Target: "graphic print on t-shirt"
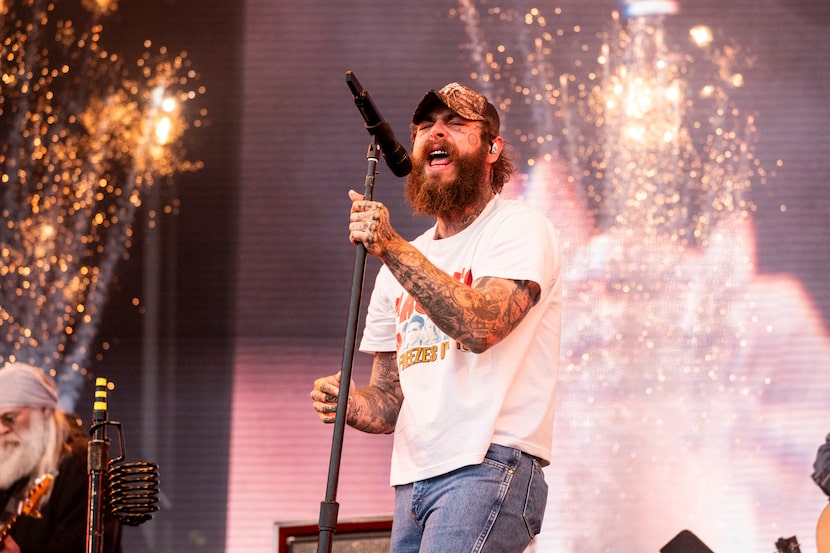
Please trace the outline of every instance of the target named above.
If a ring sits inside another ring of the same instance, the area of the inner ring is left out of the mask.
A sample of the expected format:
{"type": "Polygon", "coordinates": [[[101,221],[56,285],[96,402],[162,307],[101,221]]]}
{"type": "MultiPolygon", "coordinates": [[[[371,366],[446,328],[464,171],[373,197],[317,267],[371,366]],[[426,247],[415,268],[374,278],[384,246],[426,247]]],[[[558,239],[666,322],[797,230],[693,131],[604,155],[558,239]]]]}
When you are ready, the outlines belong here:
{"type": "MultiPolygon", "coordinates": [[[[399,330],[396,337],[397,345],[399,370],[403,371],[415,365],[432,362],[444,358],[450,346],[452,340],[431,321],[422,308],[413,297],[405,292],[396,301],[396,310],[399,330]]],[[[463,270],[452,275],[458,280],[469,286],[472,282],[472,273],[468,270],[463,270]]]]}

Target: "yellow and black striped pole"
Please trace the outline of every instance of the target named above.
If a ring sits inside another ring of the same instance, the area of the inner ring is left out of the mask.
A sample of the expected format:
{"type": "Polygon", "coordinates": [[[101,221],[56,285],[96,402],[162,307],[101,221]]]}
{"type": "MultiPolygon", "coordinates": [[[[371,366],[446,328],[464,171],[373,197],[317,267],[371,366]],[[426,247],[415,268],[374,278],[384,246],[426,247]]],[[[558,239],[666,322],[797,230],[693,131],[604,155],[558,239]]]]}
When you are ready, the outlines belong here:
{"type": "Polygon", "coordinates": [[[107,395],[108,383],[106,379],[98,377],[96,381],[93,409],[93,422],[90,429],[91,437],[88,450],[88,501],[87,524],[87,553],[101,553],[103,546],[103,511],[106,474],[109,462],[109,442],[106,436],[106,426],[108,421],[107,406],[107,395]]]}

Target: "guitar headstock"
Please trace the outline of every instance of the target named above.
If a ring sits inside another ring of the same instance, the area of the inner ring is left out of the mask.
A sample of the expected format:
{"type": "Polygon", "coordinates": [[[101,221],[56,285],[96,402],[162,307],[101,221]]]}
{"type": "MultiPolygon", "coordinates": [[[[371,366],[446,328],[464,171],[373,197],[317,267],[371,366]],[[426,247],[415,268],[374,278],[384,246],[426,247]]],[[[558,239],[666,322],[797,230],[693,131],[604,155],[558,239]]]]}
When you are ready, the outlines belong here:
{"type": "Polygon", "coordinates": [[[54,475],[50,473],[46,473],[37,478],[37,479],[27,492],[26,495],[19,505],[19,515],[40,518],[40,514],[38,506],[43,497],[49,492],[54,481],[54,475]]]}

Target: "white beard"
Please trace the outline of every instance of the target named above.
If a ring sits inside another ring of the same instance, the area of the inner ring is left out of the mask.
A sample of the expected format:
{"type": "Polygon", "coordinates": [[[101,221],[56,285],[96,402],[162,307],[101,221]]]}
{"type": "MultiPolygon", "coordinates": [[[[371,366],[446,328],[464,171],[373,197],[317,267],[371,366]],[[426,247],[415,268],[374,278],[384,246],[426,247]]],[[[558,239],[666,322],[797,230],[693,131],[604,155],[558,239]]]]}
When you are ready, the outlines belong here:
{"type": "Polygon", "coordinates": [[[18,480],[27,475],[31,475],[39,465],[46,451],[46,424],[42,411],[33,408],[31,415],[30,426],[21,432],[13,431],[0,438],[0,489],[7,489],[18,480]]]}

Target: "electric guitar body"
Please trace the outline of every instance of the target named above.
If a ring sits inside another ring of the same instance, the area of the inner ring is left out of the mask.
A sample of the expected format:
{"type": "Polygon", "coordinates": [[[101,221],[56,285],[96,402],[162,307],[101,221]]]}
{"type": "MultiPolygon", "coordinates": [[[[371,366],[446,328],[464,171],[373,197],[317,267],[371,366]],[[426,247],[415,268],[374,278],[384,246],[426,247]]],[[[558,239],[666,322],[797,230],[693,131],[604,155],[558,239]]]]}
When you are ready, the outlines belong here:
{"type": "Polygon", "coordinates": [[[818,553],[830,553],[830,503],[823,510],[819,518],[817,525],[816,535],[817,549],[818,553]]]}

